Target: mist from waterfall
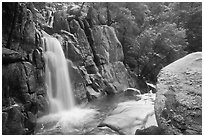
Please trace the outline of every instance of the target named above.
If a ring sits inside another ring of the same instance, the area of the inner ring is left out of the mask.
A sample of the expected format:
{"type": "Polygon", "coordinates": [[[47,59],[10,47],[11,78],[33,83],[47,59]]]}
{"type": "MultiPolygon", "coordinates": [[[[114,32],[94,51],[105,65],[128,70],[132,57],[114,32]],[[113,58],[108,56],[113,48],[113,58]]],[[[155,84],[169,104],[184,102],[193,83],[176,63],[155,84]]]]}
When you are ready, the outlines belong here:
{"type": "Polygon", "coordinates": [[[45,59],[46,69],[45,71],[46,75],[46,79],[47,91],[50,104],[50,111],[51,113],[55,113],[66,110],[69,110],[74,107],[74,97],[72,91],[71,86],[68,69],[67,62],[63,51],[60,43],[56,38],[49,36],[46,37],[45,53],[45,59]]]}

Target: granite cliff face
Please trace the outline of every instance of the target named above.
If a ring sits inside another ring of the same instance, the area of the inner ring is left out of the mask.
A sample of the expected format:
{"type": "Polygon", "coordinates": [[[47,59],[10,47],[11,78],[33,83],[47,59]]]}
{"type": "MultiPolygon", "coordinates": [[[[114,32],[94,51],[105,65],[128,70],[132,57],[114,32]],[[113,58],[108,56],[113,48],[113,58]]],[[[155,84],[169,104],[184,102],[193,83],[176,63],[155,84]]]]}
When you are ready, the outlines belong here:
{"type": "MultiPolygon", "coordinates": [[[[128,87],[135,87],[136,85],[135,81],[131,77],[128,72],[123,63],[124,56],[123,53],[122,46],[117,38],[114,30],[112,27],[105,25],[90,25],[91,20],[88,17],[83,19],[79,18],[74,18],[70,20],[66,20],[67,24],[70,29],[62,28],[57,29],[57,30],[61,29],[60,32],[51,31],[56,38],[61,42],[66,58],[69,59],[68,61],[72,84],[76,99],[80,102],[82,101],[95,99],[107,94],[114,94],[118,92],[123,91],[128,87]]],[[[61,18],[65,18],[62,15],[61,18]]]]}
{"type": "Polygon", "coordinates": [[[21,3],[3,3],[2,13],[3,21],[2,49],[2,114],[3,119],[2,124],[3,129],[3,134],[32,134],[36,125],[37,117],[43,114],[47,111],[48,107],[48,102],[46,96],[46,87],[44,81],[45,75],[44,70],[44,66],[43,53],[40,35],[39,30],[35,26],[33,15],[30,9],[27,8],[28,5],[21,3]]]}
{"type": "MultiPolygon", "coordinates": [[[[32,134],[36,125],[37,116],[38,117],[48,112],[49,104],[47,96],[45,81],[45,67],[43,55],[44,53],[43,44],[45,44],[43,38],[43,30],[59,40],[63,48],[67,61],[71,78],[72,86],[76,101],[79,103],[84,103],[101,97],[123,91],[128,87],[135,87],[136,83],[135,82],[128,73],[122,61],[124,57],[121,45],[117,38],[113,28],[105,25],[95,24],[93,23],[96,19],[92,17],[80,18],[76,16],[64,17],[61,11],[57,12],[53,15],[53,25],[49,27],[43,24],[45,21],[38,13],[30,3],[3,3],[2,14],[3,19],[2,52],[2,95],[3,99],[2,102],[3,134],[32,134]]],[[[72,12],[70,14],[78,13],[77,11],[72,12]]],[[[94,14],[89,11],[89,15],[94,14]]]]}

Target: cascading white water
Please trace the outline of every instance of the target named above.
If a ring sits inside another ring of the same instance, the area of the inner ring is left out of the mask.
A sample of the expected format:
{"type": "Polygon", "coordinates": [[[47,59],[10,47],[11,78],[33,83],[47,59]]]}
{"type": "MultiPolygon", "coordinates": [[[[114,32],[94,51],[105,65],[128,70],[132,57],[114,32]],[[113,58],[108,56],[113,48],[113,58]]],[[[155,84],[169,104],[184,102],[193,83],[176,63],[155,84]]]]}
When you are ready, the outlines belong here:
{"type": "Polygon", "coordinates": [[[74,107],[74,99],[71,87],[67,63],[65,56],[60,43],[57,39],[48,35],[46,35],[45,42],[45,57],[46,71],[45,69],[46,77],[46,82],[48,90],[48,96],[50,104],[50,112],[52,113],[56,113],[62,111],[68,110],[74,107]]]}
{"type": "MultiPolygon", "coordinates": [[[[97,110],[93,109],[76,106],[75,105],[74,99],[71,87],[69,75],[68,66],[65,56],[59,41],[56,38],[52,37],[45,32],[43,30],[44,40],[45,40],[43,45],[44,47],[45,53],[44,55],[46,67],[45,73],[46,77],[47,92],[49,100],[50,106],[50,113],[47,115],[40,117],[37,121],[42,127],[43,133],[45,127],[42,125],[46,124],[45,125],[49,123],[52,125],[48,130],[49,131],[53,131],[60,129],[60,131],[64,134],[77,131],[83,131],[85,125],[90,122],[93,121],[98,112],[97,110]]],[[[47,128],[45,131],[46,132],[47,128]]]]}

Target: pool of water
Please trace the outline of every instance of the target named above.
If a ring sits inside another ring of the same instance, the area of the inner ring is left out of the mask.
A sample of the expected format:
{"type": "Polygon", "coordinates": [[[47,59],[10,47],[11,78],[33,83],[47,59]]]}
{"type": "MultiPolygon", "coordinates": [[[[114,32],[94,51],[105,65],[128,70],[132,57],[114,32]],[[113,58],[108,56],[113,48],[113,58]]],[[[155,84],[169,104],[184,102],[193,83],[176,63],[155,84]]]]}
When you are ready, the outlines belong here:
{"type": "Polygon", "coordinates": [[[38,119],[38,123],[37,125],[35,134],[40,135],[65,135],[63,134],[72,135],[107,135],[105,134],[111,135],[118,134],[118,133],[106,127],[98,127],[98,126],[106,117],[112,110],[116,108],[117,104],[121,103],[126,101],[135,100],[135,101],[140,100],[140,97],[132,95],[127,95],[123,92],[115,95],[109,96],[104,97],[88,103],[85,105],[83,104],[69,111],[48,115],[38,119]]]}

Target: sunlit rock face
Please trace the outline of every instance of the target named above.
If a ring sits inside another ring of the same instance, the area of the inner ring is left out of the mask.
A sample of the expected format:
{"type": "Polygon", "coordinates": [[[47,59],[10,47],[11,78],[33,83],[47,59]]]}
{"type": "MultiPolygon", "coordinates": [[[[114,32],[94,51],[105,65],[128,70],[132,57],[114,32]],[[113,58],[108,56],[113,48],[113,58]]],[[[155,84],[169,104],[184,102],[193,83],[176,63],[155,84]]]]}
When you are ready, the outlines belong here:
{"type": "Polygon", "coordinates": [[[155,94],[146,94],[142,95],[136,95],[142,99],[138,101],[133,100],[124,102],[118,104],[116,108],[111,112],[109,114],[100,124],[99,126],[102,127],[106,126],[116,131],[121,134],[130,135],[134,135],[137,130],[147,129],[148,128],[154,126],[155,126],[156,128],[157,124],[154,111],[154,106],[155,94]]]}
{"type": "Polygon", "coordinates": [[[197,52],[188,55],[176,61],[162,69],[158,77],[157,92],[155,107],[155,111],[157,119],[158,125],[165,130],[165,134],[202,134],[202,52],[197,52]]]}

